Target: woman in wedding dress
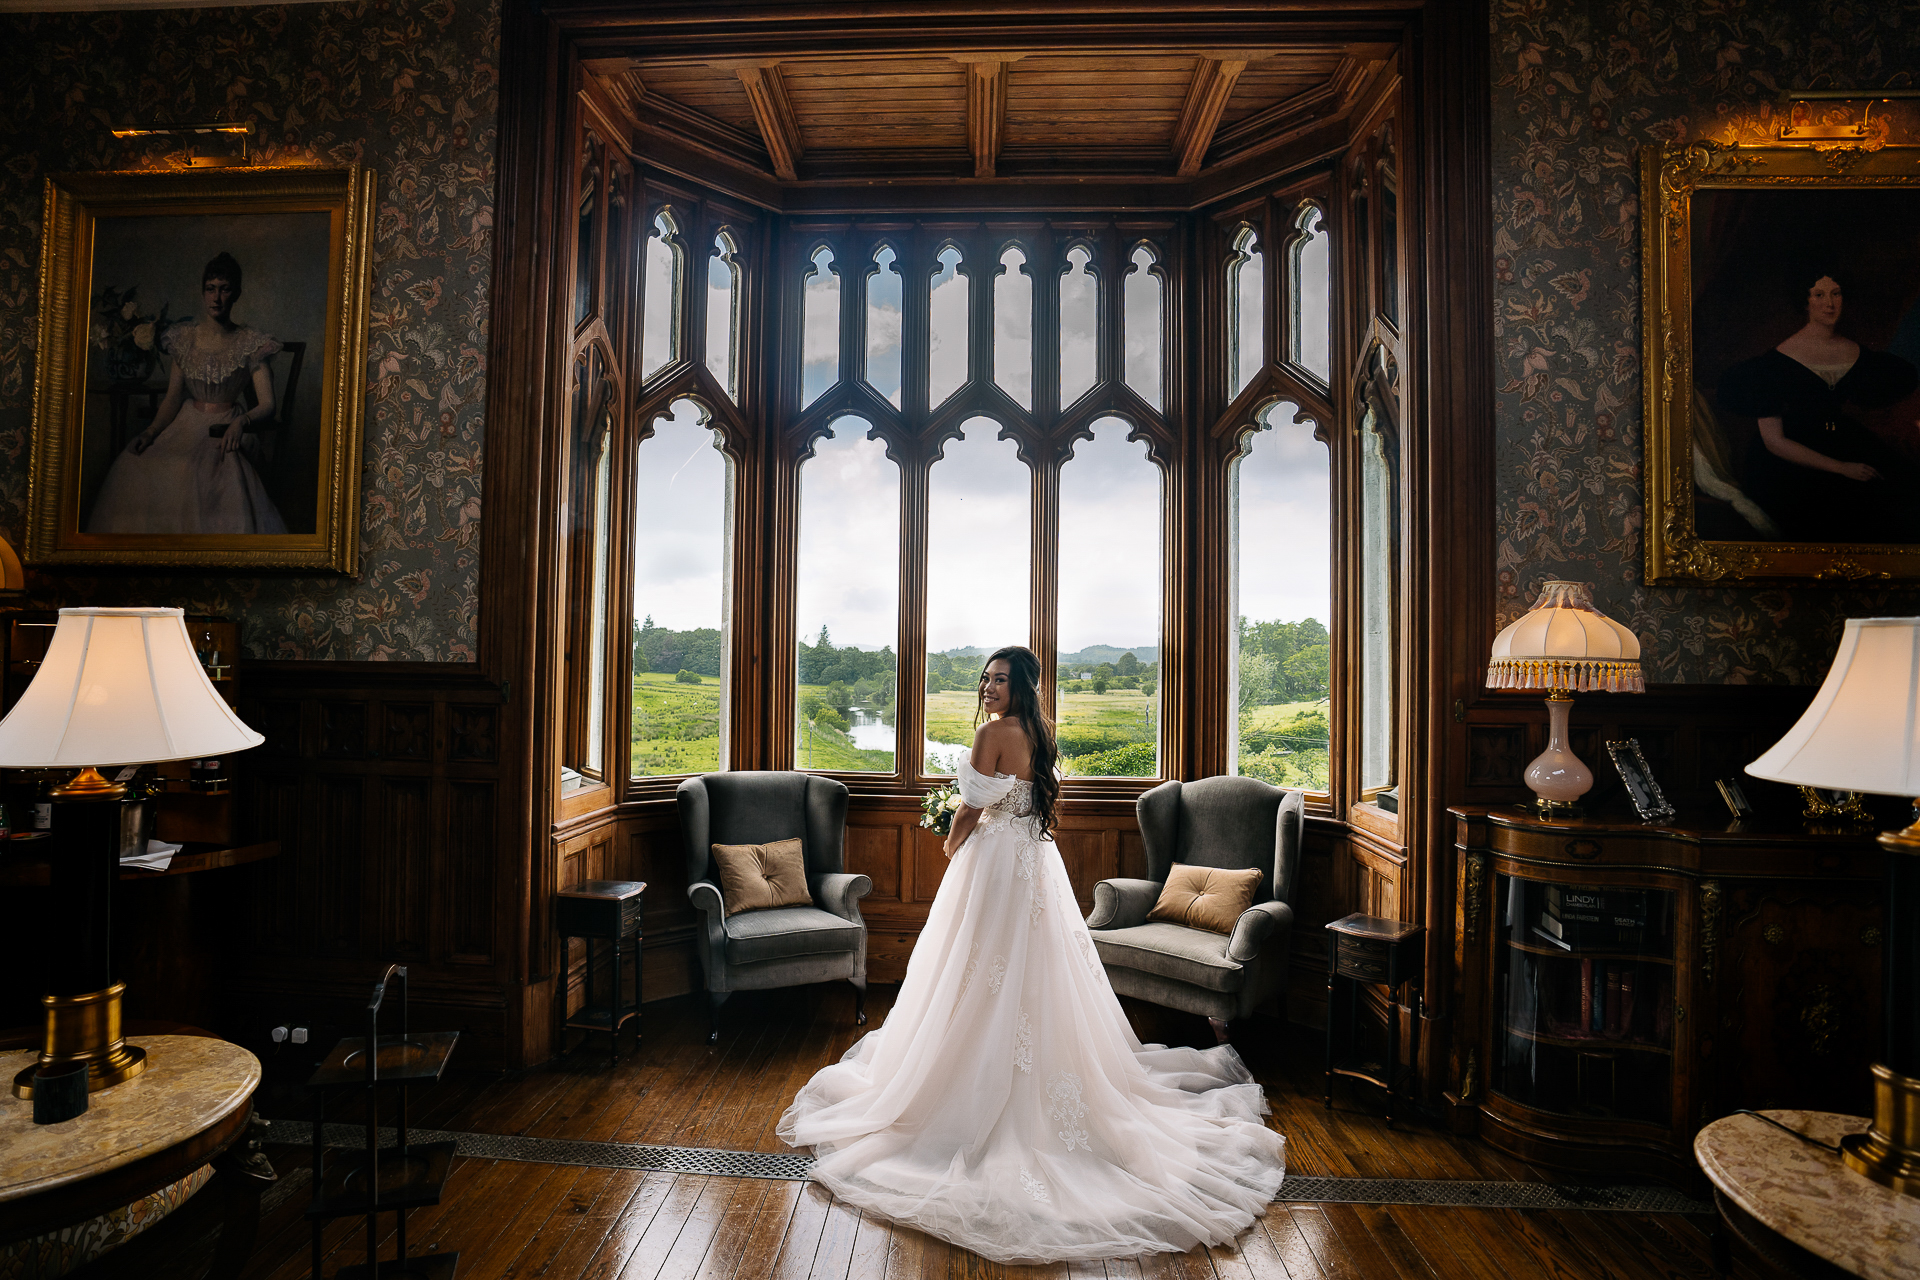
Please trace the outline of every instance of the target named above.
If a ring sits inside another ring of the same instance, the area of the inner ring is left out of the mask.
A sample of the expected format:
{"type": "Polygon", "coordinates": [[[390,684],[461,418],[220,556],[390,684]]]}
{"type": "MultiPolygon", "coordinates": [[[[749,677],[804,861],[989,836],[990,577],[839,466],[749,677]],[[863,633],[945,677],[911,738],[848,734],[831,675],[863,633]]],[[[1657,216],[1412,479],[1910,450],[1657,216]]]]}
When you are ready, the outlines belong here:
{"type": "Polygon", "coordinates": [[[888,1020],[806,1084],[779,1123],[780,1137],[817,1153],[812,1177],[844,1200],[1004,1263],[1122,1257],[1226,1242],[1250,1225],[1277,1192],[1284,1175],[1284,1139],[1265,1126],[1265,1096],[1230,1045],[1204,1050],[1142,1045],[1132,1032],[1097,957],[1051,833],[1059,787],[1053,731],[1039,705],[1040,661],[1024,647],[996,651],[982,675],[980,705],[990,716],[958,771],[963,802],[946,845],[950,862],[888,1020]]]}
{"type": "Polygon", "coordinates": [[[288,531],[250,457],[249,427],[275,416],[273,384],[267,361],[282,349],[277,339],[233,321],[231,313],[241,294],[242,271],[239,262],[224,251],[208,262],[203,272],[203,317],[169,326],[158,342],[171,361],[169,387],[150,426],[133,439],[112,464],[89,514],[85,532],[152,534],[283,534],[288,531]],[[240,394],[251,381],[259,403],[249,411],[240,394]]]}

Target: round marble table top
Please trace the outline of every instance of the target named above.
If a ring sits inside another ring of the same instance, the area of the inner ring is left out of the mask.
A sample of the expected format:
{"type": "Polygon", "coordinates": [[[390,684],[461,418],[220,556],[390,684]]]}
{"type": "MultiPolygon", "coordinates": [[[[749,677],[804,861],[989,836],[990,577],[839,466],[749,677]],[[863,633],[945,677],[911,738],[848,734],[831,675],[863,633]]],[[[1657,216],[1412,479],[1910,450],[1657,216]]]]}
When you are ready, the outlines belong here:
{"type": "MultiPolygon", "coordinates": [[[[9,1089],[0,1095],[0,1203],[38,1194],[74,1181],[94,1177],[170,1147],[203,1132],[247,1103],[262,1077],[258,1059],[245,1049],[218,1039],[163,1035],[128,1039],[148,1051],[148,1068],[133,1079],[90,1095],[88,1111],[72,1120],[45,1126],[32,1123],[32,1103],[14,1097],[9,1089]]],[[[36,1050],[0,1052],[0,1079],[8,1080],[36,1059],[36,1050]]]]}
{"type": "MultiPolygon", "coordinates": [[[[1848,1169],[1839,1157],[1747,1115],[1734,1115],[1709,1124],[1695,1136],[1694,1151],[1704,1173],[1723,1194],[1762,1224],[1813,1254],[1867,1280],[1915,1280],[1920,1277],[1920,1198],[1899,1194],[1848,1169]]],[[[1837,1146],[1842,1136],[1867,1130],[1869,1119],[1821,1112],[1774,1110],[1762,1114],[1821,1142],[1837,1146]]]]}

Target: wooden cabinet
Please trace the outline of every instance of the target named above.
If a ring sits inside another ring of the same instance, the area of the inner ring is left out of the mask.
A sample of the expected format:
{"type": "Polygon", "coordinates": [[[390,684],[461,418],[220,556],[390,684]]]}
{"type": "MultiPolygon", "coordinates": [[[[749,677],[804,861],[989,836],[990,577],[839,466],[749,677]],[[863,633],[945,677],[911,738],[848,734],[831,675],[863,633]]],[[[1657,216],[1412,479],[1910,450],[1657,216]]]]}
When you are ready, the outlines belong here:
{"type": "Polygon", "coordinates": [[[1656,824],[1627,819],[1542,820],[1524,809],[1455,809],[1457,1025],[1447,1094],[1458,1127],[1528,1160],[1563,1168],[1642,1172],[1688,1182],[1696,1180],[1690,1140],[1702,1125],[1740,1108],[1794,1108],[1861,1114],[1869,1107],[1867,1065],[1880,1044],[1884,860],[1872,834],[1809,834],[1797,824],[1656,824]]]}

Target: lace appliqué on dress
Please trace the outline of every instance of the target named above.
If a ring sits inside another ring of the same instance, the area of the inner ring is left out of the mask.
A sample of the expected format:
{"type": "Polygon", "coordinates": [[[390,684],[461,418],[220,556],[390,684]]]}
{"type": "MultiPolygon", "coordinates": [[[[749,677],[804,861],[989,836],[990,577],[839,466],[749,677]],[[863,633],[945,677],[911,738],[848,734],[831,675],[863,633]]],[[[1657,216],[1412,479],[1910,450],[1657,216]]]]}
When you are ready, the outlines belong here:
{"type": "MultiPolygon", "coordinates": [[[[971,947],[958,994],[963,997],[970,987],[978,968],[979,943],[975,942],[971,947]]],[[[997,983],[994,988],[996,994],[998,989],[997,983]]]]}
{"type": "Polygon", "coordinates": [[[1023,1167],[1020,1172],[1020,1179],[1023,1190],[1035,1201],[1042,1204],[1050,1204],[1050,1194],[1045,1183],[1032,1175],[1023,1167]]]}
{"type": "Polygon", "coordinates": [[[161,336],[160,346],[180,366],[184,379],[196,384],[196,397],[227,389],[220,385],[237,374],[250,373],[253,368],[282,349],[280,343],[270,336],[245,326],[237,326],[216,337],[209,337],[202,325],[195,321],[183,321],[169,327],[161,336]]]}
{"type": "Polygon", "coordinates": [[[1023,1008],[1019,1013],[1013,1057],[1014,1065],[1024,1073],[1031,1073],[1033,1060],[1032,1028],[1027,1014],[1023,1008]]]}
{"type": "Polygon", "coordinates": [[[1062,1126],[1057,1135],[1069,1152],[1077,1148],[1091,1150],[1088,1133],[1076,1123],[1087,1113],[1082,1098],[1082,1086],[1079,1076],[1071,1072],[1062,1071],[1054,1074],[1048,1082],[1047,1093],[1050,1104],[1047,1114],[1062,1126]]]}
{"type": "Polygon", "coordinates": [[[998,995],[1004,982],[1007,966],[1006,957],[995,955],[989,978],[989,989],[991,994],[998,995]]]}

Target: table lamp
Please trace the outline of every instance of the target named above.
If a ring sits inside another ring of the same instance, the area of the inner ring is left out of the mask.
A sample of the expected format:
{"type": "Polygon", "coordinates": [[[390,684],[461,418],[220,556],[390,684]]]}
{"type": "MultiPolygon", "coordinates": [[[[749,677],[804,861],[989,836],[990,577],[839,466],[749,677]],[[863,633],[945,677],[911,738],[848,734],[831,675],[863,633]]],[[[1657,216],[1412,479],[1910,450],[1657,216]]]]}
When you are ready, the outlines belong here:
{"type": "Polygon", "coordinates": [[[42,996],[46,1029],[38,1061],[14,1078],[14,1095],[30,1099],[34,1072],[85,1061],[91,1092],[125,1081],[146,1068],[145,1050],[124,1044],[120,1028],[123,982],[114,981],[109,941],[112,893],[119,867],[120,805],[127,788],[102,776],[96,767],[211,757],[254,746],[265,740],[242,722],[215,690],[196,658],[179,608],[74,608],[61,610],[44,660],[17,704],[0,724],[0,768],[78,768],[80,773],[53,794],[51,936],[55,950],[49,993],[42,996]]]}
{"type": "MultiPolygon", "coordinates": [[[[1832,665],[1811,706],[1787,734],[1745,770],[1757,777],[1801,786],[1920,797],[1920,617],[1848,619],[1832,665]]],[[[1878,839],[1888,852],[1884,977],[1885,1061],[1874,1064],[1874,1118],[1870,1131],[1843,1139],[1842,1157],[1850,1168],[1892,1189],[1920,1197],[1920,820],[1900,831],[1882,833],[1878,839]]]]}
{"type": "Polygon", "coordinates": [[[1525,773],[1526,784],[1537,795],[1535,806],[1543,816],[1578,816],[1580,799],[1592,786],[1593,773],[1567,746],[1572,691],[1644,692],[1639,641],[1632,631],[1601,614],[1593,604],[1589,584],[1566,581],[1548,581],[1530,611],[1501,631],[1494,641],[1486,683],[1489,688],[1548,689],[1549,735],[1548,748],[1531,762],[1525,773]]]}

